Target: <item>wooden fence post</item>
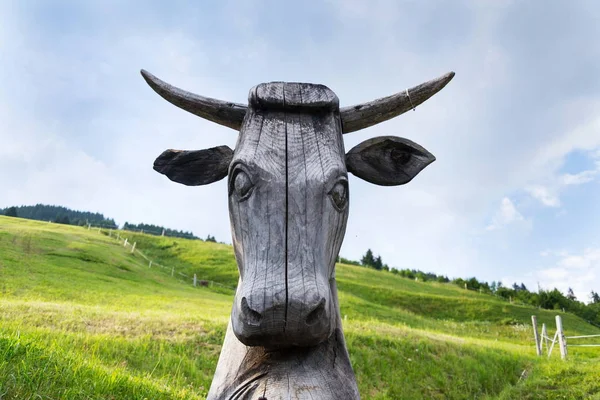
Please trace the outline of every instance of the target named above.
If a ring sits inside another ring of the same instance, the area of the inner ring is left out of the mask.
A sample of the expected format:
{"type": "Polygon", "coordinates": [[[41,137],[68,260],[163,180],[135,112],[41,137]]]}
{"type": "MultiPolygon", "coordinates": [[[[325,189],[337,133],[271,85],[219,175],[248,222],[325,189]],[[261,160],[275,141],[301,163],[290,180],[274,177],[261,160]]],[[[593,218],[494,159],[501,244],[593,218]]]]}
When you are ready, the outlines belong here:
{"type": "Polygon", "coordinates": [[[197,283],[197,276],[198,275],[194,274],[193,281],[193,286],[196,287],[197,283]]]}
{"type": "Polygon", "coordinates": [[[128,240],[129,239],[125,238],[124,245],[125,248],[127,245],[128,240]]]}
{"type": "Polygon", "coordinates": [[[467,283],[464,284],[464,289],[467,290],[467,283]]]}
{"type": "Polygon", "coordinates": [[[532,315],[531,320],[532,318],[532,323],[535,341],[536,349],[536,354],[540,357],[542,353],[541,350],[541,346],[540,339],[538,335],[537,326],[537,319],[535,315],[532,315]]]}
{"type": "Polygon", "coordinates": [[[149,268],[151,268],[152,264],[152,260],[150,260],[149,263],[149,268]]]}
{"type": "Polygon", "coordinates": [[[563,329],[561,316],[557,314],[556,318],[557,333],[559,344],[561,355],[561,359],[565,360],[567,356],[567,344],[563,329]]]}
{"type": "Polygon", "coordinates": [[[134,253],[136,245],[136,243],[135,241],[132,247],[131,252],[132,253],[134,253]]]}
{"type": "Polygon", "coordinates": [[[544,322],[542,325],[541,339],[540,348],[543,349],[545,343],[545,346],[547,350],[548,348],[548,341],[547,337],[548,335],[546,325],[544,322]]]}

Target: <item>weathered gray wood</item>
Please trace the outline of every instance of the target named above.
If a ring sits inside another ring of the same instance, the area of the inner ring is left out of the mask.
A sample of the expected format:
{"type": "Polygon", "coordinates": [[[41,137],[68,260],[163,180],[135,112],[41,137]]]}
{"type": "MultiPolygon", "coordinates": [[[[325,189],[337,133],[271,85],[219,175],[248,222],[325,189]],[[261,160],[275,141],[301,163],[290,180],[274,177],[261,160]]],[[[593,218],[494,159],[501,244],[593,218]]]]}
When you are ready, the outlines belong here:
{"type": "MultiPolygon", "coordinates": [[[[339,314],[336,314],[334,333],[328,339],[317,346],[308,348],[293,348],[278,350],[269,350],[258,346],[252,347],[243,345],[236,337],[230,323],[228,327],[221,353],[207,400],[259,399],[261,396],[269,400],[285,400],[289,399],[308,400],[352,400],[360,398],[343,336],[339,314]]],[[[332,279],[330,286],[334,302],[338,305],[336,281],[332,279]]]]}
{"type": "Polygon", "coordinates": [[[442,76],[422,84],[387,97],[382,98],[369,102],[347,107],[340,108],[340,111],[343,129],[343,133],[348,133],[366,128],[385,121],[400,115],[405,112],[416,107],[444,88],[447,84],[454,76],[455,72],[450,72],[442,76]]]}
{"type": "Polygon", "coordinates": [[[541,357],[542,352],[540,338],[538,335],[537,324],[537,319],[535,315],[532,315],[532,322],[534,337],[536,349],[536,354],[541,357]]]}
{"type": "Polygon", "coordinates": [[[240,129],[247,108],[245,105],[209,98],[185,91],[169,84],[159,79],[150,73],[142,69],[141,74],[150,87],[163,98],[178,107],[200,117],[216,123],[236,130],[240,129]]]}
{"type": "Polygon", "coordinates": [[[546,325],[544,322],[542,325],[541,338],[540,343],[540,347],[543,351],[544,345],[547,351],[548,349],[548,334],[547,330],[546,325]]]}
{"type": "MultiPolygon", "coordinates": [[[[360,130],[395,117],[419,105],[441,90],[454,76],[454,72],[450,72],[438,78],[398,93],[369,102],[342,108],[340,110],[344,134],[360,130]]],[[[242,104],[213,99],[188,92],[166,83],[147,71],[141,69],[141,74],[150,87],[163,98],[176,106],[196,115],[232,129],[239,130],[248,107],[242,104]]],[[[317,95],[312,106],[337,108],[338,104],[325,97],[317,95]]],[[[317,93],[321,90],[328,94],[329,89],[321,85],[314,85],[313,93],[317,93]]],[[[267,99],[266,106],[278,106],[275,104],[269,104],[267,99]]],[[[302,108],[308,103],[302,101],[302,108]]],[[[251,96],[256,93],[251,91],[251,96]]]]}
{"type": "Polygon", "coordinates": [[[190,186],[203,185],[209,184],[225,178],[234,152],[227,146],[219,146],[213,148],[195,151],[167,150],[162,153],[154,162],[154,170],[167,176],[170,180],[190,186]]]}
{"type": "Polygon", "coordinates": [[[418,173],[435,160],[434,156],[421,146],[407,139],[391,136],[373,138],[365,141],[351,149],[346,156],[346,164],[349,172],[367,181],[378,185],[389,186],[406,184],[412,180],[418,173]]]}
{"type": "Polygon", "coordinates": [[[232,312],[233,331],[241,341],[247,345],[264,345],[267,340],[272,346],[285,345],[285,320],[287,296],[285,275],[286,269],[286,149],[285,123],[281,112],[260,113],[251,108],[248,112],[230,169],[229,196],[230,219],[234,228],[233,243],[240,271],[241,281],[238,287],[232,312]],[[251,193],[239,192],[236,188],[236,181],[242,180],[251,182],[251,193]],[[245,194],[251,194],[248,198],[245,194]]]}
{"type": "Polygon", "coordinates": [[[549,357],[550,357],[554,346],[557,340],[558,336],[558,331],[557,331],[554,336],[552,340],[552,342],[547,354],[548,356],[549,357]]]}
{"type": "Polygon", "coordinates": [[[561,355],[561,359],[565,360],[567,357],[567,344],[566,339],[564,333],[561,316],[559,314],[555,317],[557,329],[557,333],[559,345],[561,355]]]}
{"type": "Polygon", "coordinates": [[[208,397],[209,400],[258,399],[360,399],[343,336],[335,278],[335,263],[345,234],[349,203],[347,171],[375,184],[394,185],[407,183],[435,158],[422,147],[406,139],[394,137],[382,137],[365,141],[345,155],[342,133],[342,117],[345,132],[360,129],[405,112],[407,99],[414,107],[439,90],[452,78],[452,74],[409,90],[410,99],[397,95],[340,111],[338,97],[324,85],[277,82],[261,84],[251,89],[247,108],[237,104],[222,112],[223,103],[182,91],[142,72],[148,83],[167,100],[202,117],[241,130],[235,151],[222,147],[192,152],[167,151],[156,160],[155,169],[175,181],[186,184],[206,184],[228,176],[229,206],[234,250],[239,270],[239,279],[227,333],[208,397]]]}
{"type": "Polygon", "coordinates": [[[302,83],[272,82],[260,84],[251,89],[248,99],[249,107],[259,110],[268,110],[273,111],[280,110],[284,110],[292,112],[314,112],[319,110],[328,111],[335,111],[339,109],[339,99],[330,89],[323,85],[302,83]]]}
{"type": "Polygon", "coordinates": [[[325,87],[303,84],[278,82],[259,85],[251,90],[248,110],[230,168],[229,201],[235,253],[240,271],[240,278],[233,308],[231,322],[208,399],[254,398],[281,399],[295,398],[302,399],[359,399],[358,392],[343,339],[334,276],[335,261],[344,235],[347,217],[347,180],[340,120],[330,103],[337,103],[337,97],[325,87]],[[339,211],[334,205],[330,192],[341,181],[345,191],[341,194],[345,199],[339,211]]]}

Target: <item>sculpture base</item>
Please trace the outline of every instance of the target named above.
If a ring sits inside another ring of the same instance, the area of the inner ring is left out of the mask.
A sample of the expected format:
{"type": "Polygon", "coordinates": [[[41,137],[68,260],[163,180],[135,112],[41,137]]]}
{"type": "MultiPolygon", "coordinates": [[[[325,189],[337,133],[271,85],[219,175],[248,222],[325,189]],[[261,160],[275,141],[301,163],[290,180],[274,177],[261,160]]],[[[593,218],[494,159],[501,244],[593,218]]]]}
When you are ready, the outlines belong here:
{"type": "Polygon", "coordinates": [[[271,400],[306,399],[335,400],[339,399],[350,400],[360,399],[353,371],[351,367],[342,331],[338,328],[328,340],[315,347],[268,351],[261,347],[248,347],[239,342],[233,333],[230,322],[227,332],[223,348],[207,400],[223,400],[262,399],[271,400]]]}

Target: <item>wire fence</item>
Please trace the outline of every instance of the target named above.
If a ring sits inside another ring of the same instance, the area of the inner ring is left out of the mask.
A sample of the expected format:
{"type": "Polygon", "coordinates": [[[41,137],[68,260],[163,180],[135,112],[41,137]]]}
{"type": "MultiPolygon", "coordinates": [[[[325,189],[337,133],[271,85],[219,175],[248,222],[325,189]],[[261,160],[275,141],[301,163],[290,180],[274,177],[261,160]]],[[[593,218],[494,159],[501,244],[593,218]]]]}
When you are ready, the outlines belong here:
{"type": "Polygon", "coordinates": [[[547,352],[547,356],[550,357],[556,343],[558,342],[562,359],[566,359],[568,354],[568,348],[575,347],[600,347],[600,343],[594,343],[572,344],[568,342],[579,339],[600,338],[600,334],[585,335],[565,336],[561,316],[557,315],[555,318],[556,322],[556,332],[552,338],[549,336],[545,322],[542,326],[541,334],[538,337],[537,328],[537,320],[536,316],[532,316],[532,323],[537,355],[541,356],[545,347],[547,352]]]}
{"type": "Polygon", "coordinates": [[[150,258],[137,248],[137,242],[130,243],[127,237],[121,235],[121,230],[104,229],[100,227],[93,227],[88,224],[88,230],[94,229],[100,234],[104,234],[110,238],[114,239],[132,254],[137,255],[144,259],[148,264],[148,268],[158,268],[170,273],[171,277],[177,277],[184,281],[189,282],[195,287],[213,287],[215,286],[235,291],[236,288],[212,280],[200,279],[196,273],[190,275],[180,271],[177,271],[174,266],[166,266],[150,258]]]}

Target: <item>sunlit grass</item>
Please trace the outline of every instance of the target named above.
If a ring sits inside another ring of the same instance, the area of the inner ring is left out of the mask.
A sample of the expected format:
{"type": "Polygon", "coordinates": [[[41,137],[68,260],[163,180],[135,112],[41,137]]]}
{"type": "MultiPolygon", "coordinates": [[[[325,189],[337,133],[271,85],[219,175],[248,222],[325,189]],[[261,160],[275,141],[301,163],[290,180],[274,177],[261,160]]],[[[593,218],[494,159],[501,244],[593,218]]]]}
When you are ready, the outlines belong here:
{"type": "MultiPolygon", "coordinates": [[[[0,399],[204,399],[215,369],[232,304],[233,290],[220,288],[192,287],[191,282],[160,268],[149,268],[146,260],[128,251],[113,238],[82,228],[0,217],[0,399]]],[[[507,399],[594,398],[600,391],[597,381],[600,349],[573,349],[566,364],[555,355],[549,360],[535,356],[530,321],[533,313],[553,331],[555,313],[511,304],[487,295],[467,291],[450,284],[414,282],[389,273],[339,264],[337,272],[342,318],[352,363],[363,399],[496,398],[507,399]]],[[[120,232],[149,258],[176,271],[233,287],[237,282],[237,269],[231,247],[221,244],[120,232]]],[[[567,335],[596,333],[600,331],[571,314],[562,314],[567,335]]]]}

